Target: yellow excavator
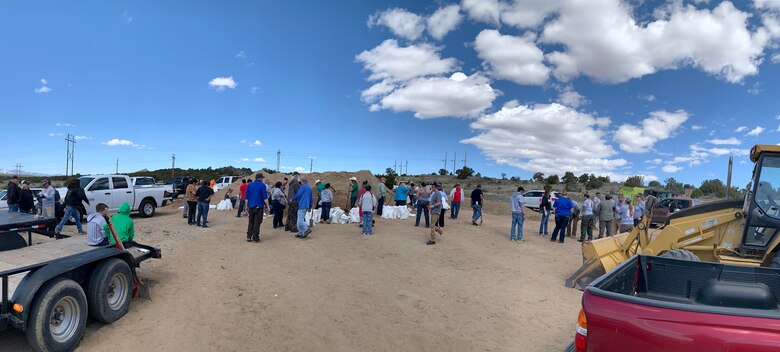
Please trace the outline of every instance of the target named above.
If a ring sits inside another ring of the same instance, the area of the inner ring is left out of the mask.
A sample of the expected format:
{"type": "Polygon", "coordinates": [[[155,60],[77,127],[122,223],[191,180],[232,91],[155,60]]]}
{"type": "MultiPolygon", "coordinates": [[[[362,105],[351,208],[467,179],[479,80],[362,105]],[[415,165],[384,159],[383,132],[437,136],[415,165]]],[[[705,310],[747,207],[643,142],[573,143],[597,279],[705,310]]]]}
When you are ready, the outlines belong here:
{"type": "Polygon", "coordinates": [[[780,219],[780,146],[770,145],[755,145],[750,152],[750,160],[755,163],[752,177],[744,199],[717,201],[696,206],[671,214],[660,228],[655,230],[650,229],[650,215],[656,199],[650,196],[646,202],[648,210],[638,225],[630,232],[582,243],[583,266],[566,280],[565,286],[583,289],[591,282],[612,269],[635,254],[657,255],[692,260],[697,260],[749,266],[780,267],[780,219]]]}

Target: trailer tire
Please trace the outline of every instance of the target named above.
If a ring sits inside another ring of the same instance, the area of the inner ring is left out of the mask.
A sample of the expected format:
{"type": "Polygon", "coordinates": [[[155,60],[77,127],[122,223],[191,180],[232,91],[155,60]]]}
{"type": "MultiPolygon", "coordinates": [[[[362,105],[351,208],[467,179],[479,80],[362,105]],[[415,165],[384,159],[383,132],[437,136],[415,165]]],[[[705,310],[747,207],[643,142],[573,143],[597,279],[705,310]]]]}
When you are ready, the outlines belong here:
{"type": "Polygon", "coordinates": [[[153,216],[155,214],[155,210],[156,208],[154,202],[150,199],[147,198],[142,201],[138,209],[141,216],[141,217],[146,218],[153,216]]]}
{"type": "Polygon", "coordinates": [[[54,278],[48,282],[39,290],[33,303],[26,330],[26,336],[29,343],[36,351],[47,352],[58,352],[71,351],[75,349],[83,335],[87,319],[87,312],[88,308],[86,296],[82,288],[73,280],[62,278],[54,278]]]}
{"type": "Polygon", "coordinates": [[[674,249],[663,253],[660,257],[679,259],[693,261],[700,261],[699,257],[692,252],[684,249],[674,249]]]}
{"type": "Polygon", "coordinates": [[[115,258],[111,258],[100,263],[94,270],[90,279],[87,295],[88,295],[89,311],[90,315],[96,320],[108,324],[112,323],[123,317],[128,311],[132,293],[133,278],[131,269],[125,261],[115,258]]]}

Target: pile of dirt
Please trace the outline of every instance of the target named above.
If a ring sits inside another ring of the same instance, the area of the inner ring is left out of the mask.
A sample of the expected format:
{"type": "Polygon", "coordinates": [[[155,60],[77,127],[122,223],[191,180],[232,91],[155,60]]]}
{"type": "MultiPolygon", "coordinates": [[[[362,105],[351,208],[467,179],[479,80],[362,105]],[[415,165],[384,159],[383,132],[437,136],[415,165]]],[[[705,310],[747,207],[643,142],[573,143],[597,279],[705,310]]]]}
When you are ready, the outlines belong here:
{"type": "MultiPolygon", "coordinates": [[[[344,208],[348,205],[350,186],[350,177],[356,177],[359,185],[365,180],[374,188],[380,181],[369,170],[363,170],[355,172],[347,172],[343,171],[339,172],[330,171],[326,172],[316,172],[299,175],[301,179],[308,179],[310,187],[314,188],[315,181],[319,180],[324,183],[330,183],[335,192],[334,197],[333,207],[339,207],[344,208]]],[[[271,174],[262,171],[258,171],[250,175],[245,175],[240,177],[230,185],[217,192],[212,199],[212,203],[215,204],[222,200],[228,189],[233,189],[234,195],[238,195],[239,188],[241,184],[241,179],[247,179],[253,181],[256,173],[262,173],[267,181],[271,181],[271,183],[282,182],[285,177],[291,180],[292,174],[276,173],[271,174]]]]}

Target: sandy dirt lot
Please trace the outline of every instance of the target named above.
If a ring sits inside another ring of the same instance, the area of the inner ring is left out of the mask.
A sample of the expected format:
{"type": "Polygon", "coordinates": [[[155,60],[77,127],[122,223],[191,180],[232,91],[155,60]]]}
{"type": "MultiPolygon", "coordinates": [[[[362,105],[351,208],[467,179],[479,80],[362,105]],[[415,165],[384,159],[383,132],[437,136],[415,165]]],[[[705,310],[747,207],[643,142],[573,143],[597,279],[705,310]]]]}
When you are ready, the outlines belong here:
{"type": "MultiPolygon", "coordinates": [[[[174,351],[524,351],[560,351],[571,341],[582,292],[562,286],[564,279],[580,265],[579,243],[570,238],[563,245],[538,237],[538,217],[535,213],[525,224],[525,243],[508,241],[509,217],[486,214],[481,228],[470,224],[471,209],[462,209],[459,221],[446,220],[445,235],[435,246],[425,246],[429,231],[414,226],[413,220],[377,220],[374,236],[362,239],[358,225],[319,225],[308,239],[300,240],[281,230],[271,229],[270,218],[261,225],[261,243],[245,243],[246,218],[236,218],[233,212],[210,211],[210,229],[187,226],[178,209],[166,207],[151,219],[136,218],[136,241],[162,247],[164,259],[146,262],[138,272],[152,287],[153,301],[133,300],[128,315],[110,326],[90,321],[78,351],[174,351]]],[[[13,331],[2,334],[2,351],[30,351],[22,332],[13,331]]]]}

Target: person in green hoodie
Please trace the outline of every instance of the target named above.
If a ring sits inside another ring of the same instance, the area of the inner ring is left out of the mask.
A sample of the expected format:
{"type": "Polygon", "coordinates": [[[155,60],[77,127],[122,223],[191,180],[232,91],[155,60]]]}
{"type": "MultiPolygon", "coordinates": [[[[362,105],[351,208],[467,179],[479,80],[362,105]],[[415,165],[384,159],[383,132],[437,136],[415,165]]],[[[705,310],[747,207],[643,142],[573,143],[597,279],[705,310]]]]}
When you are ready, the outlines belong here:
{"type": "MultiPolygon", "coordinates": [[[[131,208],[129,204],[126,202],[119,206],[119,212],[111,217],[111,222],[117,235],[122,242],[131,241],[134,239],[134,227],[133,222],[129,215],[131,208]]],[[[114,245],[115,241],[108,228],[108,223],[104,227],[105,232],[108,236],[109,244],[114,245]]]]}

